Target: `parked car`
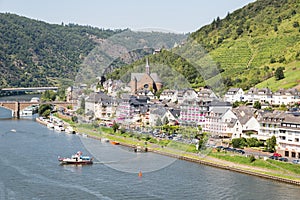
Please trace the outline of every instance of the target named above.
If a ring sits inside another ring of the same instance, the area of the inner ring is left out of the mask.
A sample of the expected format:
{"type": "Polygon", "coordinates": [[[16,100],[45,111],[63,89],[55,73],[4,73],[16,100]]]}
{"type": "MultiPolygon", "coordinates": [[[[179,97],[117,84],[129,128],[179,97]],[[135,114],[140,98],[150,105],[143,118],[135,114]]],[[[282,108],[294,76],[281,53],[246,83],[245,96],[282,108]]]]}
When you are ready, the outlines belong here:
{"type": "Polygon", "coordinates": [[[275,155],[269,157],[269,158],[274,160],[278,160],[280,158],[277,156],[273,156],[275,155]]]}
{"type": "Polygon", "coordinates": [[[216,149],[219,149],[221,150],[225,147],[221,146],[217,146],[216,149]]]}
{"type": "Polygon", "coordinates": [[[279,161],[288,162],[288,158],[282,157],[278,159],[279,161]]]}
{"type": "Polygon", "coordinates": [[[298,159],[294,160],[291,162],[295,164],[300,164],[300,160],[298,159]]]}
{"type": "Polygon", "coordinates": [[[276,152],[272,155],[278,157],[282,157],[282,155],[278,153],[276,153],[276,152]]]}
{"type": "Polygon", "coordinates": [[[237,150],[236,151],[236,152],[241,154],[245,154],[245,151],[240,149],[239,149],[237,150]]]}

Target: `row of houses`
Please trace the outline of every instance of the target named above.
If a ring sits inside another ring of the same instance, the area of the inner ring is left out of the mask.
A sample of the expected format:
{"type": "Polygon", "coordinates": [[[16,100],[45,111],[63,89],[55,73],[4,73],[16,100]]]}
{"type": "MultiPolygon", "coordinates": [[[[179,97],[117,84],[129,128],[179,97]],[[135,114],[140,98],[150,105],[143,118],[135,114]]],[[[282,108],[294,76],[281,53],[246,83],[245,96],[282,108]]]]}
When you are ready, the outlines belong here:
{"type": "MultiPolygon", "coordinates": [[[[191,89],[181,90],[167,90],[163,92],[159,99],[153,99],[144,95],[136,95],[124,94],[119,98],[111,96],[103,92],[91,93],[85,100],[85,113],[106,122],[111,122],[115,121],[128,128],[134,129],[137,128],[149,128],[167,123],[176,125],[201,127],[202,131],[209,132],[213,137],[228,138],[243,138],[253,137],[259,140],[264,141],[273,136],[276,136],[278,145],[278,152],[288,157],[300,157],[300,117],[292,113],[280,112],[269,112],[255,109],[251,107],[241,106],[233,109],[231,103],[224,101],[220,101],[210,89],[204,88],[197,92],[191,89]]],[[[256,94],[261,94],[263,93],[252,92],[256,94]]]]}
{"type": "Polygon", "coordinates": [[[257,101],[263,103],[268,103],[271,105],[291,105],[300,102],[300,94],[298,90],[293,88],[294,89],[281,89],[275,92],[273,92],[268,88],[260,88],[262,89],[255,88],[251,88],[246,92],[243,91],[242,88],[230,88],[226,93],[224,97],[225,101],[233,103],[237,101],[244,101],[253,102],[257,101]]]}

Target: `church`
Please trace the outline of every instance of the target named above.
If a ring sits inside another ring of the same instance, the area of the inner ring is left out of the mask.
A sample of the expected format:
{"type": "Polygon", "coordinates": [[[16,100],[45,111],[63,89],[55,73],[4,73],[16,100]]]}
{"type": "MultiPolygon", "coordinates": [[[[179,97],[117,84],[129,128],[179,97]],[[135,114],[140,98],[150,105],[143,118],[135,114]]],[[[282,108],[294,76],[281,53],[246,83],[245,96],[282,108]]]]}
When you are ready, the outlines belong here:
{"type": "Polygon", "coordinates": [[[148,59],[146,59],[145,73],[131,73],[131,82],[130,80],[131,93],[134,94],[140,93],[142,91],[145,93],[147,93],[147,91],[151,91],[154,93],[155,93],[163,87],[162,81],[157,74],[158,73],[151,73],[150,71],[150,67],[148,61],[148,59]]]}

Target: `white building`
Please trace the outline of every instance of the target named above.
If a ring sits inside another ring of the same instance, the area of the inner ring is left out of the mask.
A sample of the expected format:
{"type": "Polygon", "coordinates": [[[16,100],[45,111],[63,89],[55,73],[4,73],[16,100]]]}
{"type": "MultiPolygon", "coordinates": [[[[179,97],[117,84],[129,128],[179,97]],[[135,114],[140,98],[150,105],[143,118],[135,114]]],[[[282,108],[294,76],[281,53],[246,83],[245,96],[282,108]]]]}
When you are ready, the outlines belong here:
{"type": "Polygon", "coordinates": [[[163,101],[170,101],[175,102],[176,100],[177,99],[174,95],[176,94],[176,91],[175,90],[171,90],[167,89],[165,90],[160,94],[160,98],[159,99],[163,101]],[[175,98],[175,101],[174,100],[175,98]]]}
{"type": "Polygon", "coordinates": [[[244,101],[244,90],[243,92],[242,88],[230,88],[226,93],[224,97],[224,101],[230,102],[233,103],[237,101],[239,102],[240,101],[244,101]]]}
{"type": "Polygon", "coordinates": [[[236,128],[237,117],[235,115],[229,108],[213,108],[208,114],[206,117],[206,122],[203,131],[211,133],[213,136],[228,137],[232,137],[233,132],[232,132],[234,128],[236,128]]]}
{"type": "Polygon", "coordinates": [[[297,89],[292,89],[284,90],[286,89],[281,89],[272,94],[272,101],[270,103],[273,105],[283,105],[281,104],[287,105],[296,103],[300,101],[299,96],[300,95],[297,89]]]}
{"type": "Polygon", "coordinates": [[[295,116],[291,114],[285,114],[284,118],[279,127],[279,134],[277,138],[277,152],[281,154],[286,157],[296,158],[300,158],[300,118],[299,116],[295,116]]]}
{"type": "Polygon", "coordinates": [[[85,113],[90,115],[94,117],[95,118],[106,120],[108,120],[114,118],[116,113],[116,109],[118,105],[118,103],[115,98],[109,96],[102,92],[98,92],[100,93],[91,93],[85,101],[85,113]]]}
{"type": "Polygon", "coordinates": [[[197,97],[199,100],[206,101],[211,101],[216,100],[218,99],[217,95],[213,92],[213,90],[205,88],[201,88],[197,93],[197,97]]]}
{"type": "Polygon", "coordinates": [[[257,136],[260,129],[260,125],[258,121],[255,116],[257,110],[253,108],[250,108],[246,106],[242,106],[232,109],[238,120],[238,123],[240,123],[240,131],[236,130],[237,131],[233,133],[232,137],[234,138],[238,138],[245,137],[243,138],[255,137],[257,136]]]}
{"type": "Polygon", "coordinates": [[[176,94],[175,94],[177,98],[178,104],[181,104],[186,100],[196,99],[197,98],[197,94],[194,89],[185,89],[181,90],[178,90],[176,94]]]}
{"type": "Polygon", "coordinates": [[[260,89],[256,88],[250,88],[248,92],[245,94],[244,95],[244,100],[250,102],[255,102],[257,101],[262,103],[269,102],[269,104],[272,100],[272,91],[268,88],[264,88],[260,89]]]}

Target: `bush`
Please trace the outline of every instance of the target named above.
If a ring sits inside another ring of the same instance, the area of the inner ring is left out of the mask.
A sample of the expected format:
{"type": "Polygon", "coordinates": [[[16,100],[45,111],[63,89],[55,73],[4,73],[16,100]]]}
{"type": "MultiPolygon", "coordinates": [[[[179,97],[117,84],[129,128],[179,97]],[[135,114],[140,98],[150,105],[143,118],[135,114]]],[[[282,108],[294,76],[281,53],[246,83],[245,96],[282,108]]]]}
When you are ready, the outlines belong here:
{"type": "Polygon", "coordinates": [[[233,139],[232,140],[232,144],[233,148],[242,148],[247,145],[245,138],[235,138],[233,139]]]}
{"type": "Polygon", "coordinates": [[[159,142],[154,138],[152,138],[148,141],[151,143],[157,144],[155,143],[159,142]]]}
{"type": "Polygon", "coordinates": [[[249,158],[250,163],[254,162],[256,159],[254,155],[251,155],[249,158]]]}

